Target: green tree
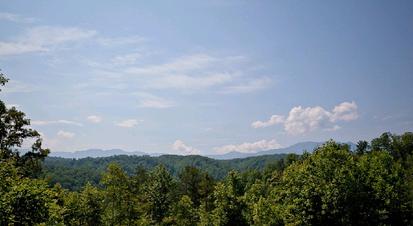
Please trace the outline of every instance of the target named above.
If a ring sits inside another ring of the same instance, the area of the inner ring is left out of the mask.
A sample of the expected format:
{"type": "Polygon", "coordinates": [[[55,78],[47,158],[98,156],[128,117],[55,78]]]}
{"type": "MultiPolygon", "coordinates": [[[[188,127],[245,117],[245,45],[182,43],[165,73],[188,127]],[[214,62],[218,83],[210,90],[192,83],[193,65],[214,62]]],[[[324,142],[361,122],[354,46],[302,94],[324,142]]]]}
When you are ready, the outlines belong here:
{"type": "Polygon", "coordinates": [[[13,163],[2,161],[0,164],[0,217],[0,225],[31,225],[48,221],[50,214],[50,207],[53,201],[49,190],[45,181],[37,179],[32,179],[18,175],[18,170],[13,163]]]}
{"type": "MultiPolygon", "coordinates": [[[[0,161],[4,161],[10,159],[14,159],[14,162],[18,168],[20,173],[25,176],[38,176],[41,169],[41,162],[48,154],[50,150],[42,148],[42,141],[39,134],[36,130],[29,128],[30,124],[30,120],[26,118],[24,113],[16,109],[15,107],[7,108],[4,102],[0,99],[0,161]],[[20,154],[19,150],[22,146],[23,142],[33,139],[36,141],[32,145],[31,150],[22,155],[20,154]]],[[[7,83],[8,79],[4,77],[4,74],[0,73],[0,87],[5,85],[7,83]]]]}
{"type": "Polygon", "coordinates": [[[186,166],[181,172],[179,175],[179,188],[181,193],[185,195],[188,195],[190,199],[195,205],[199,205],[200,201],[199,186],[201,179],[201,174],[200,170],[192,166],[186,166]]]}
{"type": "Polygon", "coordinates": [[[407,132],[401,135],[397,135],[389,133],[384,133],[378,138],[373,139],[371,142],[371,147],[372,151],[384,151],[388,152],[397,160],[405,161],[407,158],[413,154],[413,133],[407,132]]]}
{"type": "Polygon", "coordinates": [[[104,187],[105,188],[103,192],[104,198],[104,214],[103,219],[107,225],[122,225],[127,224],[129,219],[127,218],[130,205],[129,198],[130,198],[128,177],[124,171],[116,163],[112,163],[108,165],[107,170],[103,176],[101,182],[104,187]]]}
{"type": "MultiPolygon", "coordinates": [[[[33,129],[29,128],[30,120],[26,118],[24,113],[16,109],[15,107],[7,108],[4,102],[0,99],[0,225],[31,225],[48,222],[50,217],[54,211],[54,208],[58,208],[52,192],[44,180],[36,179],[30,179],[38,176],[41,169],[41,161],[49,154],[49,149],[43,149],[41,143],[40,134],[33,129]],[[31,149],[21,156],[19,149],[23,146],[23,142],[28,142],[32,139],[35,139],[31,149]]],[[[9,80],[0,72],[0,87],[5,85],[9,80]]]]}
{"type": "Polygon", "coordinates": [[[283,225],[283,220],[280,216],[279,210],[276,205],[269,200],[270,199],[261,196],[257,202],[253,204],[252,213],[252,221],[251,225],[262,226],[283,225]]]}
{"type": "Polygon", "coordinates": [[[100,191],[89,183],[87,183],[85,187],[83,189],[80,194],[80,202],[81,206],[80,207],[82,211],[82,216],[83,220],[80,225],[86,225],[90,226],[97,225],[101,225],[102,221],[101,216],[103,211],[102,205],[103,197],[100,191]]]}
{"type": "Polygon", "coordinates": [[[280,185],[275,188],[273,198],[276,204],[282,206],[282,212],[285,223],[295,225],[390,225],[408,224],[411,213],[410,202],[406,197],[406,184],[404,180],[403,171],[399,163],[395,162],[389,152],[379,151],[366,154],[356,158],[345,146],[330,141],[318,149],[311,155],[302,161],[295,163],[286,169],[282,178],[280,185]]]}
{"type": "Polygon", "coordinates": [[[196,208],[194,208],[194,205],[189,196],[185,195],[183,195],[176,205],[173,206],[172,210],[171,219],[171,223],[175,225],[184,226],[189,226],[196,225],[199,220],[198,214],[196,208]]]}
{"type": "Polygon", "coordinates": [[[369,143],[366,141],[359,141],[357,144],[355,152],[359,155],[363,155],[363,154],[367,153],[370,148],[369,143]]]}
{"type": "Polygon", "coordinates": [[[215,186],[214,197],[215,199],[214,204],[215,208],[212,212],[213,216],[213,224],[222,226],[227,225],[248,225],[242,213],[245,208],[245,204],[242,197],[244,188],[241,179],[240,175],[235,171],[231,171],[226,178],[224,182],[220,182],[215,186]]]}
{"type": "Polygon", "coordinates": [[[170,207],[173,200],[172,193],[173,179],[172,177],[163,165],[158,165],[150,174],[149,179],[145,187],[145,199],[147,203],[147,213],[151,221],[155,224],[161,224],[164,218],[169,215],[170,207]]]}
{"type": "Polygon", "coordinates": [[[354,200],[348,200],[351,206],[352,222],[356,222],[360,224],[369,225],[411,225],[413,216],[412,200],[408,198],[408,181],[406,180],[405,171],[400,163],[395,161],[393,157],[387,152],[374,152],[370,154],[362,156],[357,163],[358,169],[358,183],[354,186],[353,193],[354,200]]]}

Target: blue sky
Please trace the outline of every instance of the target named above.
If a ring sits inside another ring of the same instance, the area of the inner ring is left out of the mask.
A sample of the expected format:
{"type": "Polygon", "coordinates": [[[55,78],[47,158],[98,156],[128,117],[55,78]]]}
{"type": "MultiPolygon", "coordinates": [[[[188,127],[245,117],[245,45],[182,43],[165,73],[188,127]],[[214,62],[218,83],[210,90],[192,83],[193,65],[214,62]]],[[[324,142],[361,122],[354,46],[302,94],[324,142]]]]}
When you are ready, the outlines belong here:
{"type": "Polygon", "coordinates": [[[12,80],[0,95],[2,99],[27,113],[34,127],[43,134],[45,144],[54,151],[70,151],[91,148],[120,148],[131,151],[158,152],[180,154],[214,154],[232,151],[253,152],[286,146],[303,141],[323,141],[331,138],[341,141],[354,141],[376,137],[386,131],[401,133],[413,129],[413,3],[409,1],[110,1],[0,1],[0,68],[12,80]]]}

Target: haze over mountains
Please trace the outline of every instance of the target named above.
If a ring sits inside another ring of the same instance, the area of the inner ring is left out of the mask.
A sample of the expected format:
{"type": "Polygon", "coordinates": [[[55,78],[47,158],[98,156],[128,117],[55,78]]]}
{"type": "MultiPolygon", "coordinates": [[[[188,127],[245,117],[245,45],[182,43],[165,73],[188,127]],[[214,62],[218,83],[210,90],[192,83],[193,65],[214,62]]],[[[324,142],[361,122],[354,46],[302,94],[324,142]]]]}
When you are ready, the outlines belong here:
{"type": "MultiPolygon", "coordinates": [[[[283,148],[278,149],[274,149],[252,153],[247,153],[239,152],[235,151],[219,155],[203,155],[210,158],[223,160],[241,158],[252,157],[257,156],[277,154],[286,154],[290,153],[301,154],[305,151],[311,152],[317,147],[323,144],[323,142],[314,142],[311,141],[307,142],[302,142],[283,148]]],[[[147,155],[150,156],[158,156],[167,154],[165,153],[148,153],[140,151],[127,151],[120,149],[110,149],[106,150],[98,149],[89,149],[85,150],[70,152],[51,152],[49,156],[51,157],[74,158],[76,159],[90,157],[94,158],[99,157],[106,157],[118,155],[141,156],[147,155]]],[[[346,142],[346,144],[350,145],[351,149],[354,149],[355,144],[351,142],[346,142]]]]}

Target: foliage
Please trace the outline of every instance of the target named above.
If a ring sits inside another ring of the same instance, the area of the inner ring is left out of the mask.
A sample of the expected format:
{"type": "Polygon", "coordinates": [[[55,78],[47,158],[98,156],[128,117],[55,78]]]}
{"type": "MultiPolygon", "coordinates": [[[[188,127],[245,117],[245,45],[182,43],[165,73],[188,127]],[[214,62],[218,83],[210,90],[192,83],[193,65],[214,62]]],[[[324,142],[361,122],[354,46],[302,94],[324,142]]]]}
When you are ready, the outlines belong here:
{"type": "Polygon", "coordinates": [[[271,155],[245,158],[246,159],[220,160],[216,160],[201,156],[186,156],[164,155],[159,157],[141,156],[125,156],[127,155],[95,158],[69,159],[54,157],[47,157],[44,161],[44,172],[43,176],[49,179],[51,185],[59,183],[65,188],[71,190],[78,191],[88,182],[95,186],[99,185],[103,173],[110,163],[117,163],[129,176],[133,175],[138,166],[146,170],[151,170],[160,165],[164,165],[171,175],[178,177],[181,172],[187,167],[193,167],[205,171],[210,179],[221,180],[232,170],[236,170],[242,172],[246,172],[250,170],[254,170],[259,171],[267,169],[270,175],[275,170],[281,170],[292,162],[290,155],[280,154],[275,155],[271,155]]]}
{"type": "MultiPolygon", "coordinates": [[[[7,108],[4,102],[0,100],[0,161],[5,161],[13,159],[14,164],[18,167],[19,173],[25,176],[37,176],[41,169],[40,161],[46,157],[50,150],[42,148],[42,141],[38,132],[30,128],[30,120],[26,118],[24,113],[16,109],[15,107],[7,108]],[[17,148],[21,148],[24,141],[29,141],[31,140],[35,140],[31,147],[31,150],[22,155],[17,148]]],[[[0,87],[6,84],[8,80],[4,76],[4,74],[0,73],[0,87]]]]}
{"type": "Polygon", "coordinates": [[[34,223],[40,223],[46,221],[51,216],[51,206],[53,205],[50,191],[47,188],[47,183],[42,180],[32,179],[26,177],[22,177],[17,173],[18,169],[15,168],[14,163],[6,162],[0,162],[0,179],[1,183],[0,194],[0,225],[8,225],[12,224],[19,225],[30,225],[34,223]]]}

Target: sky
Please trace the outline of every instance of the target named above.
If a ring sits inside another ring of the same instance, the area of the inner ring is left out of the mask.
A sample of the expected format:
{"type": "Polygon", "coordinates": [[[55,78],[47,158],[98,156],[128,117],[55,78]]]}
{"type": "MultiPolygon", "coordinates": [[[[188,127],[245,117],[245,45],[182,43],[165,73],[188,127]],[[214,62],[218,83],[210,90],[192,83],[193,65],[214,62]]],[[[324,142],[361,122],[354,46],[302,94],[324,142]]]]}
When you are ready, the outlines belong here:
{"type": "Polygon", "coordinates": [[[384,132],[401,133],[413,130],[413,1],[214,1],[10,1],[0,0],[0,67],[10,80],[0,95],[7,104],[25,112],[31,120],[32,127],[41,132],[45,145],[53,151],[73,151],[94,148],[110,149],[114,148],[151,153],[194,154],[223,154],[231,151],[252,152],[289,146],[297,142],[335,140],[343,142],[373,139],[384,132]]]}

